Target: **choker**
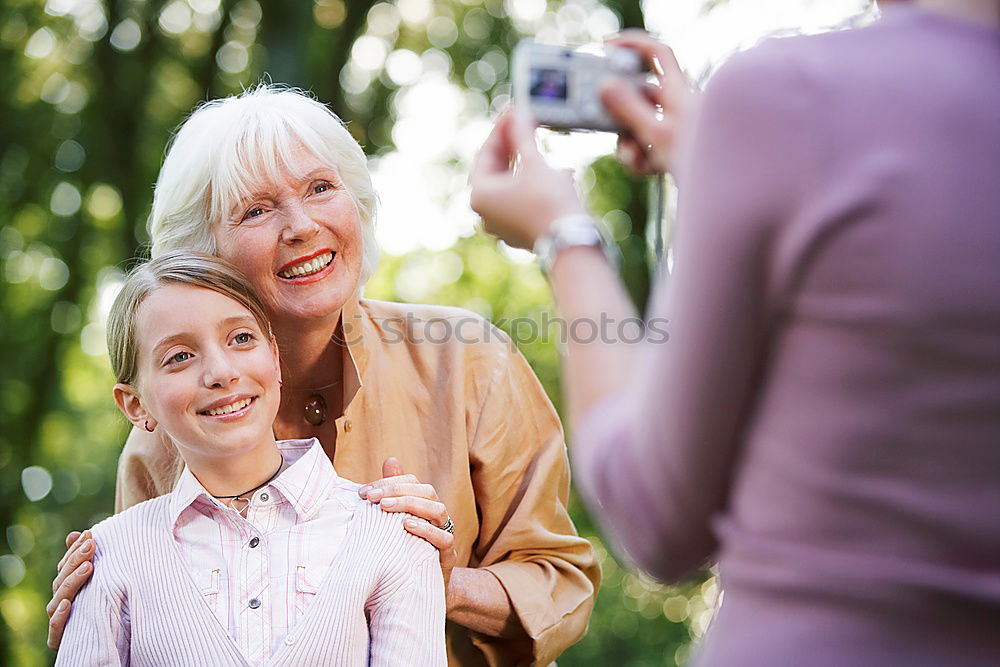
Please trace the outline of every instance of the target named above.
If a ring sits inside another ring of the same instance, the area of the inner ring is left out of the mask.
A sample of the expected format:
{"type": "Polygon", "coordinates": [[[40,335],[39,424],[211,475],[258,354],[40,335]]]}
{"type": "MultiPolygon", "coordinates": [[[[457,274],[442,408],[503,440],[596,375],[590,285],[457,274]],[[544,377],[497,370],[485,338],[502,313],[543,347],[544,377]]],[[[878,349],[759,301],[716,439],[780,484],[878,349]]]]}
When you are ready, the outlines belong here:
{"type": "MultiPolygon", "coordinates": [[[[245,500],[248,504],[243,509],[249,506],[249,500],[241,497],[248,495],[265,486],[275,479],[280,472],[284,463],[283,456],[279,454],[281,459],[278,467],[272,475],[264,482],[246,491],[235,495],[221,496],[212,496],[220,500],[227,500],[226,505],[232,509],[236,509],[233,505],[233,501],[237,499],[245,500]]],[[[236,510],[241,512],[242,510],[236,510]]]]}

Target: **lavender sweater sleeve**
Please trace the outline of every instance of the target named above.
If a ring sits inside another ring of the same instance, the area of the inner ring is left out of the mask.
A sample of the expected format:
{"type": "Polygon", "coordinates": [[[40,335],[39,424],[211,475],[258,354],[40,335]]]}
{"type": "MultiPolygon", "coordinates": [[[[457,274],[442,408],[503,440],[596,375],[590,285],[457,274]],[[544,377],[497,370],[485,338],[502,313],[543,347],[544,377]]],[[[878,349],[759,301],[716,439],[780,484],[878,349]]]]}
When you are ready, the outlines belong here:
{"type": "Polygon", "coordinates": [[[810,177],[811,139],[802,124],[809,104],[792,70],[774,53],[731,62],[712,79],[705,94],[692,147],[693,160],[684,176],[676,270],[668,289],[661,284],[653,296],[652,316],[669,319],[669,342],[647,345],[631,391],[598,408],[577,428],[574,445],[576,483],[593,507],[602,527],[638,566],[663,580],[675,579],[696,568],[716,549],[709,519],[725,505],[740,433],[762,357],[766,324],[768,244],[775,221],[793,215],[798,194],[810,177]],[[770,69],[769,86],[762,86],[760,71],[770,69]]]}

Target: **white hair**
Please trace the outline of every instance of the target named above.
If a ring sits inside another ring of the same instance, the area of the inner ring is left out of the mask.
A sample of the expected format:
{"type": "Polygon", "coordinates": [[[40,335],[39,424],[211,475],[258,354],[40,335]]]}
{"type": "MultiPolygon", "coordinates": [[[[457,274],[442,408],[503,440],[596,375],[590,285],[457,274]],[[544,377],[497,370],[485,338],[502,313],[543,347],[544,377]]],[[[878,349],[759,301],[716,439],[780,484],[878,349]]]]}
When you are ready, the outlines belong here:
{"type": "Polygon", "coordinates": [[[363,253],[360,284],[364,285],[374,272],[379,258],[379,250],[374,233],[377,200],[362,148],[346,129],[342,121],[327,107],[300,90],[268,84],[263,84],[242,94],[206,102],[198,107],[180,127],[171,141],[155,187],[152,210],[148,222],[153,257],[180,250],[217,254],[212,228],[230,215],[234,207],[263,183],[278,181],[281,170],[295,169],[287,160],[294,147],[302,144],[319,159],[335,167],[358,209],[362,227],[363,253]]]}

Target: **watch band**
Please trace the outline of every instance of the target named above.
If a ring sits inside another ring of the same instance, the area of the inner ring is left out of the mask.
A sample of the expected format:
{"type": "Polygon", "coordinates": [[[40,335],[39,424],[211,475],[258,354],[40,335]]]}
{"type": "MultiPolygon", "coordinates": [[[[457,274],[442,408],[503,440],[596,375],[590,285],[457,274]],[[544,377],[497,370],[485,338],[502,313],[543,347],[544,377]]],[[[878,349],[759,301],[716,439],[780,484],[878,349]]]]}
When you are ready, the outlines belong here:
{"type": "Polygon", "coordinates": [[[548,276],[557,257],[561,251],[571,247],[587,246],[599,248],[611,264],[616,264],[614,257],[610,250],[610,245],[592,216],[580,213],[559,217],[551,223],[545,233],[536,240],[533,249],[543,273],[548,276]]]}

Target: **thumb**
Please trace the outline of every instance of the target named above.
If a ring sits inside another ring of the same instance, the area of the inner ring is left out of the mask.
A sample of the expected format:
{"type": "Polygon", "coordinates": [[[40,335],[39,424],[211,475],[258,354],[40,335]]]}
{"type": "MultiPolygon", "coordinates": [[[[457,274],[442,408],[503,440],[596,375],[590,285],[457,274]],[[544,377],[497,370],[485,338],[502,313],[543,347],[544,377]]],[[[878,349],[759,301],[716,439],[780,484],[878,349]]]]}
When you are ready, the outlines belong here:
{"type": "Polygon", "coordinates": [[[399,460],[394,457],[389,457],[384,462],[382,466],[382,477],[384,478],[398,476],[404,474],[404,470],[399,460]]]}
{"type": "Polygon", "coordinates": [[[72,531],[68,533],[65,540],[67,549],[71,548],[76,542],[82,533],[79,531],[72,531]]]}
{"type": "Polygon", "coordinates": [[[512,114],[508,126],[509,142],[521,156],[522,160],[538,161],[543,159],[536,143],[535,132],[536,126],[532,117],[522,110],[515,110],[512,114]]]}

